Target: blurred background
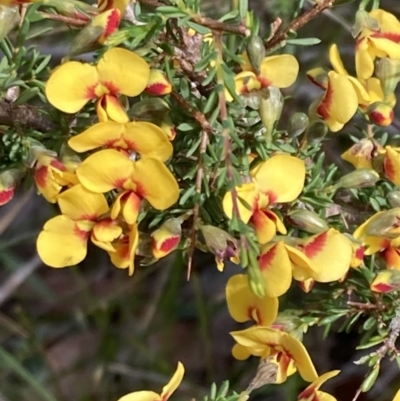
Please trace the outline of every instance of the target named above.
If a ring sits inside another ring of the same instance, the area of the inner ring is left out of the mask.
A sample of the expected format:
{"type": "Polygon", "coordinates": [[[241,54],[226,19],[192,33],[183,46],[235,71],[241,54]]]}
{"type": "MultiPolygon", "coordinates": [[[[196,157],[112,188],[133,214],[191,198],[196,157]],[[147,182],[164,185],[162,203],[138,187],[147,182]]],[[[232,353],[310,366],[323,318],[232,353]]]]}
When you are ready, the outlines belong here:
{"type": "MultiPolygon", "coordinates": [[[[224,298],[225,285],[229,276],[240,271],[239,266],[227,265],[223,274],[217,271],[213,256],[197,252],[191,282],[186,282],[186,267],[178,251],[155,265],[137,268],[133,277],[127,277],[127,272],[113,267],[105,253],[90,246],[88,258],[80,266],[62,269],[52,269],[43,265],[36,254],[35,240],[45,221],[57,213],[56,207],[49,204],[32,190],[20,189],[13,201],[0,209],[0,401],[112,401],[129,392],[144,389],[160,392],[174,371],[177,361],[182,361],[186,369],[184,381],[174,396],[175,400],[201,399],[209,390],[211,383],[229,379],[233,389],[239,392],[246,388],[256,371],[257,361],[252,359],[245,362],[235,361],[231,355],[232,340],[228,332],[245,326],[234,323],[228,314],[224,298]]],[[[329,66],[327,51],[330,43],[338,43],[347,69],[354,73],[354,41],[350,32],[358,0],[326,12],[299,32],[299,37],[319,37],[323,42],[318,46],[294,49],[302,67],[298,82],[285,93],[293,98],[287,102],[287,111],[305,111],[320,92],[305,79],[305,71],[315,66],[329,66]]],[[[350,334],[332,333],[327,340],[322,340],[322,330],[313,327],[307,334],[304,341],[320,374],[333,369],[342,369],[342,374],[328,382],[324,388],[342,401],[351,401],[367,370],[352,363],[363,354],[354,350],[358,336],[357,327],[350,334]]],[[[399,368],[393,363],[383,363],[380,378],[371,393],[359,396],[359,400],[390,401],[400,384],[399,368]]],[[[278,15],[287,22],[293,14],[295,0],[253,0],[251,6],[262,21],[263,31],[278,15]]],[[[269,385],[253,393],[252,400],[294,401],[305,384],[296,373],[282,386],[269,385]]],[[[53,32],[38,43],[43,53],[53,54],[52,64],[56,65],[65,53],[74,33],[60,24],[55,24],[53,32]]],[[[326,146],[329,160],[339,164],[342,169],[350,168],[340,158],[340,153],[350,146],[347,137],[349,132],[345,129],[341,134],[331,135],[326,146]]],[[[214,17],[228,11],[229,1],[204,0],[204,12],[214,17]]],[[[293,291],[282,302],[282,308],[297,306],[303,296],[294,283],[293,291]]],[[[381,0],[381,8],[400,16],[399,0],[381,0]]]]}

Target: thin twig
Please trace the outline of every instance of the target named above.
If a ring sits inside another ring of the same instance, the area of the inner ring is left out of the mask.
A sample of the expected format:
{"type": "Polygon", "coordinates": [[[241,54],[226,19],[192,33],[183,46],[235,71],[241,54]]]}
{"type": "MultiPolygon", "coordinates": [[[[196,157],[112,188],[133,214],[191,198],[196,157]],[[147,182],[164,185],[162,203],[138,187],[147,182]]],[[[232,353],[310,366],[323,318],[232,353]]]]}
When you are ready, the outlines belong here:
{"type": "Polygon", "coordinates": [[[212,127],[206,118],[204,114],[192,107],[189,102],[186,101],[177,91],[173,90],[171,93],[172,97],[184,108],[186,112],[192,116],[200,125],[203,131],[210,132],[214,129],[212,127]]]}
{"type": "Polygon", "coordinates": [[[267,50],[273,48],[286,39],[288,35],[289,31],[297,31],[308,23],[318,15],[325,10],[331,8],[336,0],[321,0],[312,8],[308,10],[295,19],[283,30],[279,32],[266,42],[265,47],[267,50]]]}
{"type": "MultiPolygon", "coordinates": [[[[196,192],[199,196],[201,193],[202,183],[204,175],[204,155],[206,151],[208,142],[208,133],[204,129],[201,133],[201,138],[199,150],[198,168],[197,171],[195,184],[196,192]]],[[[191,230],[188,264],[187,269],[187,279],[189,282],[193,261],[193,257],[195,248],[197,228],[196,227],[197,223],[197,219],[199,215],[200,205],[200,198],[195,204],[193,210],[193,222],[191,230]]]]}
{"type": "Polygon", "coordinates": [[[66,24],[78,27],[84,26],[88,24],[88,20],[84,20],[76,18],[70,17],[65,16],[57,14],[53,14],[44,12],[39,12],[40,15],[44,18],[55,21],[66,23],[66,24]]]}

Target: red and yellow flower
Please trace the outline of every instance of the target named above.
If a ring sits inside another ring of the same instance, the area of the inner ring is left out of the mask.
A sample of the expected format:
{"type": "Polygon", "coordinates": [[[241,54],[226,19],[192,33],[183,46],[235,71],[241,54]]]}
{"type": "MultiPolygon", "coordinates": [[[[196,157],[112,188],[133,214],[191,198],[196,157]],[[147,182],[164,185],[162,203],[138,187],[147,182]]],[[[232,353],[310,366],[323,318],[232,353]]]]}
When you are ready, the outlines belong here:
{"type": "Polygon", "coordinates": [[[324,374],[319,377],[304,390],[300,393],[298,397],[298,401],[336,401],[336,398],[329,394],[321,391],[319,389],[326,381],[336,376],[340,373],[340,370],[334,370],[324,374]]]}
{"type": "MultiPolygon", "coordinates": [[[[286,235],[286,229],[283,223],[276,213],[269,209],[270,206],[279,203],[292,202],[297,198],[303,189],[305,177],[305,166],[304,161],[292,156],[286,155],[276,155],[265,161],[260,164],[250,172],[251,182],[245,183],[241,186],[235,188],[237,197],[242,199],[247,203],[248,207],[237,198],[237,204],[239,211],[241,220],[246,223],[251,222],[255,228],[258,240],[260,244],[264,244],[270,241],[275,236],[277,231],[286,235]]],[[[223,200],[223,208],[226,215],[231,219],[233,208],[233,194],[231,190],[225,196],[223,200]]]]}
{"type": "Polygon", "coordinates": [[[58,109],[67,113],[75,113],[82,109],[89,100],[96,100],[98,116],[101,121],[109,119],[121,123],[128,123],[129,119],[118,99],[119,94],[131,97],[139,95],[146,88],[150,74],[150,69],[147,62],[133,52],[120,48],[114,48],[105,52],[96,66],[71,60],[57,68],[50,77],[46,86],[46,95],[50,103],[58,109]]]}

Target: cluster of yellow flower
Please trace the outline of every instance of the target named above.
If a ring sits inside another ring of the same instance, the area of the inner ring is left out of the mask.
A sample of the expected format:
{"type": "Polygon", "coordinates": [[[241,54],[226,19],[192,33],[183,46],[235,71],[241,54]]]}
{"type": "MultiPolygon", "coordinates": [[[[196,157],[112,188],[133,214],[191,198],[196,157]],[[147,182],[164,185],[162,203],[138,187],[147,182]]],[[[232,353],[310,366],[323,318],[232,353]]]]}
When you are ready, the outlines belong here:
{"type": "Polygon", "coordinates": [[[329,55],[333,70],[329,71],[323,68],[315,68],[307,73],[311,81],[325,90],[321,98],[316,100],[312,106],[317,116],[323,119],[327,124],[330,130],[334,132],[341,130],[346,123],[350,120],[359,108],[363,112],[370,123],[382,126],[390,125],[394,117],[393,108],[396,102],[394,92],[399,79],[398,75],[400,71],[400,23],[395,16],[380,9],[376,9],[368,13],[363,10],[358,11],[356,18],[356,24],[353,30],[356,37],[356,54],[355,61],[357,78],[350,75],[344,67],[336,45],[332,45],[329,55]],[[374,78],[374,61],[378,60],[374,78]]]}
{"type": "MultiPolygon", "coordinates": [[[[67,113],[77,113],[89,100],[95,100],[99,122],[81,133],[72,137],[68,142],[69,147],[78,153],[93,151],[82,163],[75,153],[71,156],[71,150],[59,160],[50,152],[41,148],[36,148],[35,179],[38,189],[49,202],[58,202],[62,214],[49,220],[37,240],[38,253],[45,263],[53,267],[63,267],[77,264],[86,257],[88,239],[109,253],[112,263],[119,268],[129,268],[129,273],[133,273],[134,256],[138,243],[138,232],[137,221],[140,210],[150,205],[159,210],[164,210],[176,202],[179,195],[178,183],[164,163],[171,157],[173,149],[166,132],[154,124],[147,122],[130,120],[118,97],[122,95],[134,97],[146,90],[152,93],[165,94],[171,90],[171,86],[158,70],[152,71],[146,61],[131,51],[120,48],[107,50],[96,66],[75,61],[67,62],[56,69],[47,82],[46,93],[49,102],[57,108],[67,113]]],[[[173,237],[157,238],[153,242],[155,257],[161,257],[175,249],[179,242],[179,233],[173,237]]]]}

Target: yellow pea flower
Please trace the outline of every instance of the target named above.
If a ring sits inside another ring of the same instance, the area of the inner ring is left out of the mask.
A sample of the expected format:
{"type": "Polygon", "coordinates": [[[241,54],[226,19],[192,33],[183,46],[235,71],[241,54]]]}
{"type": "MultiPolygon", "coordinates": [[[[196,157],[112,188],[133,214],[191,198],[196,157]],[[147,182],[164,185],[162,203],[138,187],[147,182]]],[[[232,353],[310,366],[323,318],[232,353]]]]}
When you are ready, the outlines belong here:
{"type": "Polygon", "coordinates": [[[301,342],[289,334],[285,332],[267,327],[259,326],[255,326],[244,330],[230,333],[235,340],[241,347],[242,351],[245,350],[248,354],[247,356],[251,355],[260,357],[264,359],[271,356],[275,356],[278,367],[277,384],[285,381],[288,375],[293,374],[296,368],[304,380],[310,382],[317,380],[318,376],[307,350],[301,342]]]}
{"type": "Polygon", "coordinates": [[[356,45],[356,68],[357,76],[361,79],[367,79],[371,77],[374,71],[374,62],[377,57],[381,58],[386,57],[400,59],[400,22],[394,15],[380,9],[374,9],[368,14],[378,22],[379,30],[372,30],[367,27],[363,28],[357,38],[356,45]]]}
{"type": "MultiPolygon", "coordinates": [[[[304,161],[295,157],[287,155],[275,155],[266,161],[260,164],[250,172],[252,179],[251,183],[246,183],[236,189],[238,197],[243,199],[249,205],[251,209],[249,209],[238,200],[238,206],[241,220],[246,223],[250,222],[254,225],[260,245],[268,242],[275,236],[277,231],[286,235],[286,229],[283,223],[277,215],[268,208],[275,203],[282,203],[291,202],[297,198],[303,189],[305,177],[305,166],[304,161]]],[[[231,219],[233,207],[232,192],[227,192],[223,199],[223,208],[226,215],[231,219]]]]}
{"type": "Polygon", "coordinates": [[[161,161],[165,161],[171,157],[173,150],[171,143],[162,129],[154,124],[147,122],[131,122],[124,124],[111,121],[97,123],[83,132],[71,138],[68,142],[69,146],[74,150],[78,152],[84,152],[102,147],[113,148],[138,153],[143,157],[150,157],[161,161]]]}
{"type": "Polygon", "coordinates": [[[87,189],[96,193],[104,193],[116,189],[121,191],[114,203],[111,212],[111,218],[115,219],[121,212],[125,220],[128,224],[132,224],[136,222],[140,204],[140,200],[144,198],[155,208],[159,210],[164,210],[171,206],[178,200],[179,194],[179,188],[175,178],[165,165],[159,160],[152,158],[143,158],[133,163],[126,155],[113,149],[107,149],[95,153],[87,158],[77,169],[77,175],[80,181],[87,189]]]}
{"type": "Polygon", "coordinates": [[[177,368],[174,374],[169,382],[163,388],[161,394],[158,394],[152,391],[146,391],[148,390],[133,392],[122,397],[117,400],[120,401],[167,401],[179,386],[183,378],[184,374],[184,367],[182,363],[178,362],[177,368]]]}
{"type": "Polygon", "coordinates": [[[304,390],[300,393],[298,397],[298,401],[311,401],[315,400],[324,401],[336,401],[336,398],[327,393],[320,391],[319,389],[323,383],[332,378],[336,376],[340,373],[340,370],[335,370],[326,373],[322,375],[315,380],[304,390]]]}
{"type": "Polygon", "coordinates": [[[150,71],[149,65],[141,57],[130,51],[120,48],[114,48],[105,52],[96,66],[75,61],[68,62],[55,69],[48,81],[46,87],[46,95],[50,103],[55,107],[67,113],[77,113],[90,100],[97,100],[100,110],[99,114],[106,112],[109,118],[120,123],[128,123],[129,119],[116,97],[120,94],[132,97],[138,95],[145,89],[149,79],[150,71]]]}

